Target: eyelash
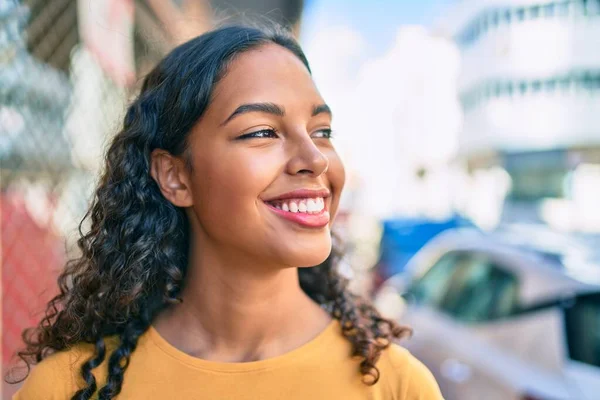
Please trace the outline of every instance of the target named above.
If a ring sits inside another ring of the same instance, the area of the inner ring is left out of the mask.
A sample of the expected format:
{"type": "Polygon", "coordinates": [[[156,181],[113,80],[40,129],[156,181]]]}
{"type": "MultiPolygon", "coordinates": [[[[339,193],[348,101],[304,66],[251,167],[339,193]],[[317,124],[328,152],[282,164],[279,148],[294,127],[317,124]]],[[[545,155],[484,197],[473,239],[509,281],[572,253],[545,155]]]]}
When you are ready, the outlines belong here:
{"type": "MultiPolygon", "coordinates": [[[[248,133],[238,137],[239,140],[244,140],[254,138],[266,138],[273,137],[277,138],[277,131],[273,129],[263,129],[258,131],[248,133]],[[258,134],[268,134],[272,136],[258,136],[258,134]]],[[[325,129],[321,129],[315,132],[322,132],[326,135],[318,138],[330,139],[333,137],[333,133],[331,129],[327,128],[325,129]]]]}

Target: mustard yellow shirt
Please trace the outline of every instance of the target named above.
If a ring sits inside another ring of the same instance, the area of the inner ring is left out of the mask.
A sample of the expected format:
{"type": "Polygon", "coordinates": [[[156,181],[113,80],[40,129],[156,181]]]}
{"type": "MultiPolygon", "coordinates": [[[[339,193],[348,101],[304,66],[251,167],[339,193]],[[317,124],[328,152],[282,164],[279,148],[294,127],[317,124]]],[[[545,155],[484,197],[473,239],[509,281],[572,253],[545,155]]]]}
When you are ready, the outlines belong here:
{"type": "MultiPolygon", "coordinates": [[[[335,320],[315,338],[304,345],[280,356],[259,361],[240,363],[214,362],[193,357],[171,345],[152,327],[141,336],[125,373],[122,390],[116,399],[139,400],[157,399],[214,400],[329,400],[333,399],[354,400],[443,400],[438,385],[429,370],[405,349],[395,344],[384,351],[377,364],[381,374],[379,382],[371,387],[362,383],[358,365],[360,360],[351,358],[351,343],[342,336],[339,322],[335,320]]],[[[53,354],[34,367],[24,384],[12,400],[69,400],[77,390],[85,385],[80,373],[80,367],[94,351],[91,344],[80,344],[68,350],[53,354]]],[[[104,385],[106,374],[106,363],[93,370],[99,388],[104,385]]]]}

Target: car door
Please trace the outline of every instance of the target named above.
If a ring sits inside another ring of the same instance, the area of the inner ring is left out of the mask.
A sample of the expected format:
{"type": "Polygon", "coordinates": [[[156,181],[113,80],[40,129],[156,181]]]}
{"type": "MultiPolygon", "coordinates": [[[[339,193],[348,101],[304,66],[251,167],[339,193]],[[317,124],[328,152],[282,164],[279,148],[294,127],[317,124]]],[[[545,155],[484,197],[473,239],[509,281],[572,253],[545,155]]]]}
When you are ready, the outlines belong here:
{"type": "Polygon", "coordinates": [[[487,254],[473,252],[466,255],[462,264],[458,266],[440,307],[441,311],[451,318],[452,329],[456,332],[456,340],[449,344],[449,358],[442,361],[441,378],[453,386],[456,399],[467,400],[484,398],[489,399],[509,399],[516,398],[518,389],[508,377],[512,372],[506,366],[515,365],[507,355],[491,341],[478,334],[479,327],[488,325],[511,314],[516,307],[519,278],[498,264],[487,254]]]}
{"type": "MultiPolygon", "coordinates": [[[[452,357],[451,349],[447,344],[452,341],[458,340],[452,319],[441,311],[441,306],[457,269],[464,260],[464,255],[457,252],[450,252],[443,255],[430,267],[426,268],[426,273],[412,282],[404,296],[409,305],[400,322],[413,327],[413,336],[404,345],[431,370],[436,377],[445,398],[449,400],[456,399],[455,385],[442,378],[443,361],[452,357]]],[[[461,371],[456,370],[453,372],[460,375],[461,371]]]]}
{"type": "Polygon", "coordinates": [[[413,304],[407,313],[405,322],[412,326],[415,332],[407,347],[430,368],[438,380],[445,397],[449,400],[456,399],[465,400],[482,398],[504,400],[513,398],[515,389],[479,370],[481,365],[480,360],[490,353],[490,346],[472,330],[471,326],[497,318],[510,312],[514,305],[516,297],[517,278],[494,264],[489,257],[484,254],[471,252],[450,253],[443,257],[421,278],[415,281],[407,295],[407,300],[413,304]]]}

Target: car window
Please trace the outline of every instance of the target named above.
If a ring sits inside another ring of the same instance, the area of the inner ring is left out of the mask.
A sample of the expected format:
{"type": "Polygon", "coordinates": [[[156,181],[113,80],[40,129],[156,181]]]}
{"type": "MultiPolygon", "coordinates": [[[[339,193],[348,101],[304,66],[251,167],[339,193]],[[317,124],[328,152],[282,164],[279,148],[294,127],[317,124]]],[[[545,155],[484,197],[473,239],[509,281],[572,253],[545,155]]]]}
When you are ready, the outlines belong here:
{"type": "Polygon", "coordinates": [[[445,295],[447,286],[454,271],[454,266],[459,255],[456,253],[447,253],[440,258],[423,276],[415,281],[408,290],[406,297],[411,301],[421,304],[425,304],[433,306],[438,306],[445,295]]]}
{"type": "Polygon", "coordinates": [[[579,297],[572,307],[566,309],[565,314],[566,332],[570,358],[577,361],[593,366],[600,367],[600,293],[589,295],[579,297]]]}
{"type": "Polygon", "coordinates": [[[515,308],[517,295],[518,281],[514,275],[498,266],[483,254],[469,253],[461,256],[457,261],[454,274],[448,287],[447,293],[442,302],[441,309],[455,318],[467,322],[474,322],[487,321],[504,317],[510,315],[515,308]]]}

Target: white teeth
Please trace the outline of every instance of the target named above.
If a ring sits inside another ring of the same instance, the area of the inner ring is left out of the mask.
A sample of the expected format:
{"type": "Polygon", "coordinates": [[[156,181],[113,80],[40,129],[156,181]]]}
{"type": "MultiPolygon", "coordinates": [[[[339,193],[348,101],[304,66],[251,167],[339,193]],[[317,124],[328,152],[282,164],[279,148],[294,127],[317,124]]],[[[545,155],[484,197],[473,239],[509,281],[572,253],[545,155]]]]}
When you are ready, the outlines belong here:
{"type": "Polygon", "coordinates": [[[273,204],[276,208],[287,212],[291,212],[295,213],[299,212],[304,213],[320,213],[325,208],[324,199],[320,197],[317,198],[289,200],[273,204]]]}
{"type": "Polygon", "coordinates": [[[316,202],[317,213],[323,210],[324,208],[324,202],[323,198],[318,198],[316,202]]]}
{"type": "Polygon", "coordinates": [[[301,200],[299,205],[298,206],[298,210],[299,212],[306,213],[307,211],[307,205],[305,200],[301,200]]]}

